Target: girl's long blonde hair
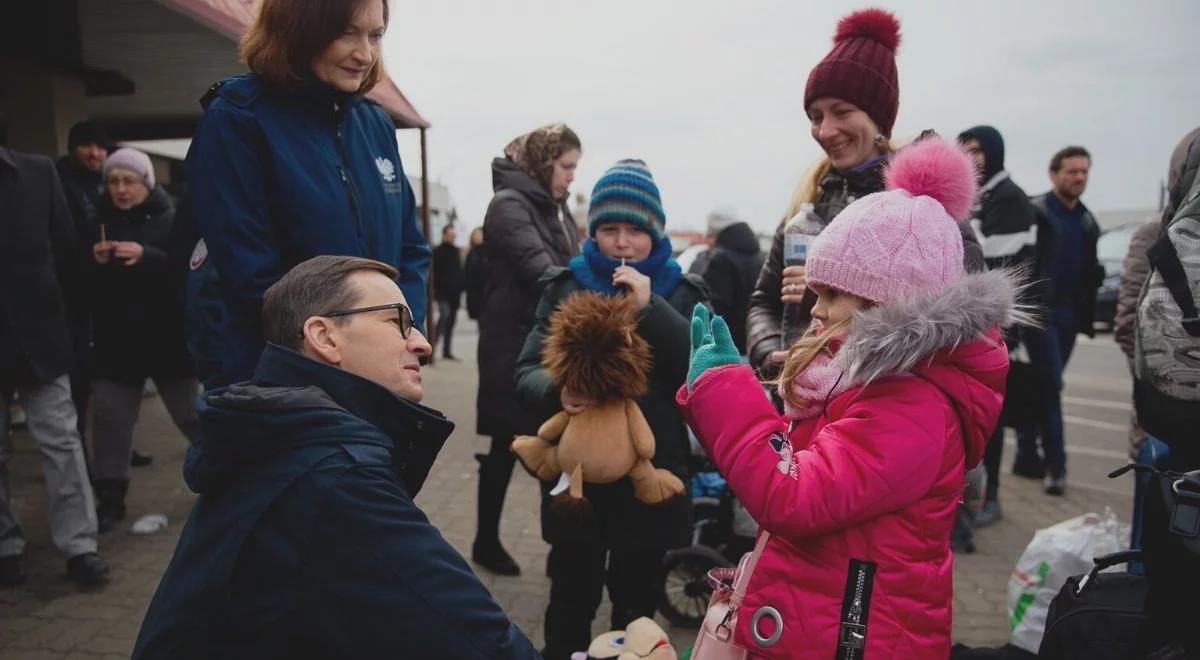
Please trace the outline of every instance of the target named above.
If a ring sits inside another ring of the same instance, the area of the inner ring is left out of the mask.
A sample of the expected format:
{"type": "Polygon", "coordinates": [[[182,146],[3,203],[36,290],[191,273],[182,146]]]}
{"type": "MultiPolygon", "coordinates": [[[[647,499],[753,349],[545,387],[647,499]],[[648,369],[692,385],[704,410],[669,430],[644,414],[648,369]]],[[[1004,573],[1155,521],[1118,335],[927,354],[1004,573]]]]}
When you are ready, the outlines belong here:
{"type": "Polygon", "coordinates": [[[793,384],[797,377],[807,369],[817,357],[823,354],[832,356],[831,343],[845,336],[851,326],[851,319],[848,318],[824,329],[820,335],[816,334],[811,326],[800,339],[790,347],[782,369],[777,379],[768,383],[780,391],[782,398],[793,408],[803,408],[812,402],[802,402],[797,398],[793,384]]]}
{"type": "MultiPolygon", "coordinates": [[[[832,167],[831,161],[827,155],[823,155],[807,170],[799,182],[792,196],[784,220],[790,219],[795,216],[799,211],[800,206],[805,203],[815,204],[820,201],[821,189],[820,183],[828,174],[832,167]]],[[[897,146],[890,137],[884,141],[882,148],[885,154],[894,152],[897,146]]]]}

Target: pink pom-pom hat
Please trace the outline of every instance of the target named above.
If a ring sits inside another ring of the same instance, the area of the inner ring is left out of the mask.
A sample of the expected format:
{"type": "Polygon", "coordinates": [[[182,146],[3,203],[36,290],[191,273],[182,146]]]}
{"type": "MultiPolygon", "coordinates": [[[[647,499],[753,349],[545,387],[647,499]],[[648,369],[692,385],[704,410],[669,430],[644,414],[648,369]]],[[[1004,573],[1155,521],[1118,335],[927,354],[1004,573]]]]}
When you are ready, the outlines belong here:
{"type": "Polygon", "coordinates": [[[810,249],[805,273],[809,283],[834,288],[883,305],[906,299],[919,292],[940,290],[964,275],[962,235],[958,222],[966,219],[977,195],[977,184],[971,159],[961,148],[931,136],[897,152],[886,173],[887,191],[862,197],[845,208],[818,237],[810,249]]]}

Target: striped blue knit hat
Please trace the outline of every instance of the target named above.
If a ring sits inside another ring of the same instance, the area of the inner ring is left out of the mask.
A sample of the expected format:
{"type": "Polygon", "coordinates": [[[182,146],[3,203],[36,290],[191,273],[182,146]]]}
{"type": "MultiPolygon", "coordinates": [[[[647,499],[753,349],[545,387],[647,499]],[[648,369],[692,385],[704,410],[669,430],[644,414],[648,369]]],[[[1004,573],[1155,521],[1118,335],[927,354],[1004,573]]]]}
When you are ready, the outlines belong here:
{"type": "Polygon", "coordinates": [[[607,170],[595,184],[591,197],[588,215],[589,234],[594,237],[598,226],[608,222],[626,222],[648,232],[657,242],[664,237],[665,214],[662,207],[659,190],[648,167],[641,159],[623,159],[607,170]]]}

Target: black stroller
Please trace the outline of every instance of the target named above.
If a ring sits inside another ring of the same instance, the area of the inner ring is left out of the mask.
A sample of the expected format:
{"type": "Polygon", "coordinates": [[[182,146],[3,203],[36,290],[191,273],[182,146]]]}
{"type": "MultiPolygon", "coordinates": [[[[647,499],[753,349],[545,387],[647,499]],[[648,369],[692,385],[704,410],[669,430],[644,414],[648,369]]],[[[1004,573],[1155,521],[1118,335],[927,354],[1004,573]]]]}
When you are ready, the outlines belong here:
{"type": "Polygon", "coordinates": [[[659,611],[675,626],[698,628],[702,622],[708,607],[712,589],[707,580],[709,569],[735,566],[743,554],[753,549],[754,535],[749,529],[738,529],[742,534],[735,533],[735,528],[744,528],[749,520],[715,466],[704,457],[694,456],[692,467],[691,491],[694,517],[692,545],[667,552],[664,561],[664,579],[659,600],[659,611]]]}

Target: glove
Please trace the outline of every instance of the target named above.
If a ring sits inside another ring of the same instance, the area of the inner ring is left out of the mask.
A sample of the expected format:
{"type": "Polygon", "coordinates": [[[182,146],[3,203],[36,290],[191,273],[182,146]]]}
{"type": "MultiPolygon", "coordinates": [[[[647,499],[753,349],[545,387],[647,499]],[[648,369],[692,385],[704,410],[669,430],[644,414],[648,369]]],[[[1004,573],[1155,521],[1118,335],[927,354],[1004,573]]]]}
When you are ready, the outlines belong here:
{"type": "Polygon", "coordinates": [[[699,376],[710,369],[741,363],[741,357],[733,341],[725,320],[719,316],[712,317],[704,305],[698,303],[694,309],[691,325],[691,349],[687,381],[689,392],[699,376]]]}

